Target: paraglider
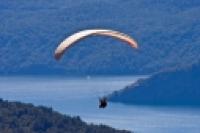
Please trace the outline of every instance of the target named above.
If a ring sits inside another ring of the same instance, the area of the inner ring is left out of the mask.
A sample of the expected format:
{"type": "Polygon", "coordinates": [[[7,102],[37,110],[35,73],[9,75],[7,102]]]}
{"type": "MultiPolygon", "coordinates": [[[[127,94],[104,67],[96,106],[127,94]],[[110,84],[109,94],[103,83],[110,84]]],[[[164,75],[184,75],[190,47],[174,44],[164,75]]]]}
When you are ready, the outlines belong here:
{"type": "MultiPolygon", "coordinates": [[[[66,51],[77,42],[80,40],[85,38],[89,36],[96,35],[107,36],[115,38],[120,40],[121,41],[125,42],[130,46],[133,48],[137,48],[138,46],[137,42],[131,37],[125,34],[118,31],[106,29],[90,29],[86,30],[80,31],[76,33],[75,33],[68,37],[62,42],[59,45],[56,49],[55,52],[54,56],[56,60],[59,60],[66,51]]],[[[99,99],[99,108],[105,108],[107,105],[107,98],[105,97],[99,99]]]]}
{"type": "Polygon", "coordinates": [[[105,97],[101,97],[103,98],[99,98],[99,108],[103,108],[107,107],[107,98],[105,97]]]}
{"type": "Polygon", "coordinates": [[[67,49],[74,45],[76,42],[86,37],[93,35],[98,35],[109,36],[120,40],[127,43],[129,45],[134,48],[137,48],[138,47],[137,43],[134,39],[127,35],[123,33],[117,31],[105,29],[88,29],[90,30],[86,30],[80,31],[76,33],[75,33],[68,37],[62,42],[61,43],[57,48],[55,51],[55,55],[54,55],[56,60],[59,60],[67,49]]]}

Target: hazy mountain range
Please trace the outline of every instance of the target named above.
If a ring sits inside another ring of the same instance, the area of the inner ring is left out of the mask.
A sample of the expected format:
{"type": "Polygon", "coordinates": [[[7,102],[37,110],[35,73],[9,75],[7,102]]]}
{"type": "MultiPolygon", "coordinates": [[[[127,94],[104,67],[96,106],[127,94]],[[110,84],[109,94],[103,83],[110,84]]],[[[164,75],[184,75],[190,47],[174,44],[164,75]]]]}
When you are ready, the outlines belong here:
{"type": "Polygon", "coordinates": [[[63,0],[21,0],[15,1],[1,0],[0,5],[0,74],[22,74],[26,73],[33,74],[139,74],[143,74],[177,68],[183,68],[195,63],[199,62],[200,58],[200,0],[194,0],[140,0],[139,1],[133,0],[116,0],[112,1],[104,0],[87,0],[83,1],[63,0]],[[60,62],[56,62],[53,57],[54,50],[59,43],[66,37],[72,33],[82,29],[93,28],[97,27],[104,28],[109,28],[122,31],[134,37],[139,42],[139,50],[134,50],[115,39],[103,37],[94,37],[84,40],[70,50],[60,62]]]}
{"type": "Polygon", "coordinates": [[[127,88],[120,90],[122,91],[117,91],[110,95],[110,100],[114,102],[121,102],[126,104],[141,105],[179,105],[200,106],[200,65],[194,65],[193,67],[185,69],[175,71],[158,73],[147,79],[140,80],[136,83],[126,87],[127,88]]]}

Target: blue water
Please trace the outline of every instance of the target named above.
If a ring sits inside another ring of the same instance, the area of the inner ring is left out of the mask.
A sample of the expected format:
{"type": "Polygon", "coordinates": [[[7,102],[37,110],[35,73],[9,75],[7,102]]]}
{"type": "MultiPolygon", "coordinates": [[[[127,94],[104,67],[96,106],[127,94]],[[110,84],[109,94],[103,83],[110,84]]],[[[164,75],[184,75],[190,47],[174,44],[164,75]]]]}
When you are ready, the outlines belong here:
{"type": "Polygon", "coordinates": [[[118,90],[134,82],[140,78],[145,78],[142,76],[132,76],[110,77],[87,77],[77,78],[55,77],[16,77],[0,77],[0,97],[5,99],[24,102],[28,103],[32,103],[35,105],[44,105],[49,107],[53,107],[55,110],[68,115],[75,116],[79,116],[85,121],[91,123],[100,124],[106,124],[119,129],[126,129],[134,131],[140,133],[200,133],[200,109],[196,108],[185,108],[163,107],[134,106],[130,106],[119,104],[113,103],[109,103],[108,108],[104,109],[98,109],[98,98],[102,96],[110,93],[115,90],[118,90]]]}

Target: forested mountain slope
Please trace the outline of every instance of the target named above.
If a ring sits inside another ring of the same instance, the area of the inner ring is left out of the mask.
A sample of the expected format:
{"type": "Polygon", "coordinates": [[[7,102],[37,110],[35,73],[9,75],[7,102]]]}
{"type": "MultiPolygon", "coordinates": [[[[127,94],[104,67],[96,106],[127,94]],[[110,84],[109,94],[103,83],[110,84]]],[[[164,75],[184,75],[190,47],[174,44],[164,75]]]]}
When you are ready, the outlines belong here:
{"type": "Polygon", "coordinates": [[[87,0],[83,1],[79,0],[75,1],[69,0],[21,0],[15,1],[1,0],[0,5],[0,74],[7,74],[27,73],[32,74],[133,74],[140,73],[144,74],[171,69],[189,66],[194,63],[199,62],[200,56],[200,1],[198,0],[144,0],[135,1],[131,0],[117,0],[113,1],[103,0],[87,0]],[[114,39],[103,37],[93,37],[84,40],[70,50],[67,55],[63,58],[61,62],[56,62],[53,57],[54,50],[61,41],[67,36],[79,30],[97,27],[115,29],[126,33],[134,37],[139,42],[139,49],[135,50],[114,39]]]}
{"type": "Polygon", "coordinates": [[[138,105],[136,104],[143,105],[173,105],[200,106],[200,65],[194,65],[193,67],[185,69],[175,71],[158,73],[147,79],[140,80],[135,84],[128,86],[120,91],[114,92],[114,93],[110,95],[110,100],[114,102],[121,102],[127,104],[138,105]]]}

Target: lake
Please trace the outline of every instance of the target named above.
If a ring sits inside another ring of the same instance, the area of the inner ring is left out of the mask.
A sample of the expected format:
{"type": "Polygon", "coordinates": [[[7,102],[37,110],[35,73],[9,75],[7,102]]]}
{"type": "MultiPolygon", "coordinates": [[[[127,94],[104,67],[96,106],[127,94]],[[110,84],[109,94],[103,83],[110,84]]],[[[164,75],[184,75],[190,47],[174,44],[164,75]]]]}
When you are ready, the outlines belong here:
{"type": "Polygon", "coordinates": [[[91,76],[75,78],[59,77],[21,76],[10,76],[8,77],[0,77],[0,97],[4,99],[15,101],[19,101],[27,103],[32,103],[35,105],[42,105],[50,107],[59,112],[72,116],[79,116],[85,121],[91,123],[100,124],[104,124],[109,125],[118,129],[126,129],[131,130],[137,133],[196,133],[200,133],[200,108],[186,108],[164,107],[133,106],[131,106],[115,103],[110,103],[106,109],[98,109],[98,98],[102,96],[110,93],[113,91],[121,89],[130,84],[136,81],[141,78],[145,78],[145,76],[118,76],[96,77],[89,77],[91,76]]]}

